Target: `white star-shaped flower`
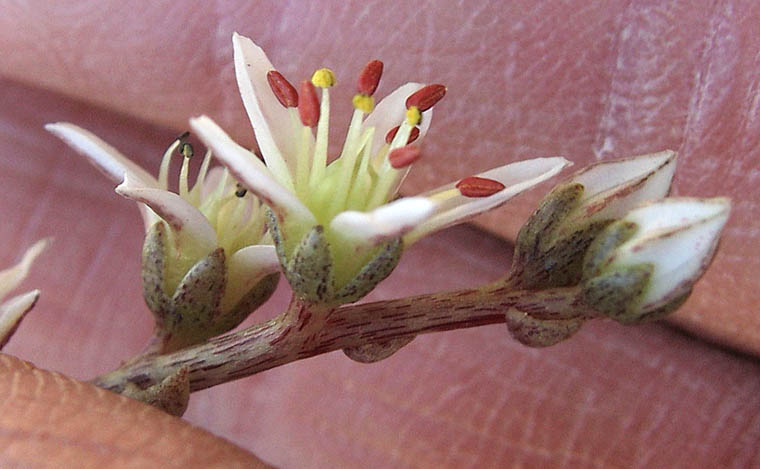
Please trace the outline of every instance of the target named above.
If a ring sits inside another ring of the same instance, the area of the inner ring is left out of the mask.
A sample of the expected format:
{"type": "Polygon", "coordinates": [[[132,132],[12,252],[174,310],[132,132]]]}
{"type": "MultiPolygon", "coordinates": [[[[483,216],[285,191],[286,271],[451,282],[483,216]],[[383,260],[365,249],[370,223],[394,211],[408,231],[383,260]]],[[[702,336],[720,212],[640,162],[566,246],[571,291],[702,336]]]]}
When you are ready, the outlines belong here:
{"type": "Polygon", "coordinates": [[[262,49],[245,37],[235,34],[233,40],[237,82],[266,164],[249,151],[236,143],[208,117],[202,116],[191,120],[192,129],[228,168],[233,176],[270,206],[275,215],[273,236],[291,285],[305,279],[296,271],[305,261],[305,252],[330,251],[320,262],[307,262],[309,269],[332,272],[311,290],[322,290],[316,299],[337,298],[342,302],[355,300],[388,274],[393,267],[372,264],[384,255],[394,266],[400,246],[407,246],[429,233],[459,223],[487,210],[496,208],[515,195],[555,175],[569,162],[560,157],[542,158],[510,164],[439,188],[417,197],[397,198],[398,189],[411,166],[421,155],[420,146],[432,119],[432,107],[446,94],[443,85],[405,84],[375,105],[373,96],[384,66],[377,60],[370,62],[360,74],[353,102],[355,109],[340,156],[330,163],[327,154],[331,87],[336,81],[330,69],[320,69],[308,80],[301,83],[299,92],[275,69],[262,49]],[[383,272],[373,276],[366,268],[371,264],[383,272]],[[355,284],[361,278],[364,286],[355,284]]]}

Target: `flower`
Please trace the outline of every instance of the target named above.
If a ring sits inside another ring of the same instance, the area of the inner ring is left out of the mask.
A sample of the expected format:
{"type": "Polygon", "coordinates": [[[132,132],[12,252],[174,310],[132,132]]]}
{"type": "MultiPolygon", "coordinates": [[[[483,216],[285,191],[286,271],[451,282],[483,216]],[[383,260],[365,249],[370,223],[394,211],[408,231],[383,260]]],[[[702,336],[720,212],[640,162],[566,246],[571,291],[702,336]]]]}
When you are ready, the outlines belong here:
{"type": "Polygon", "coordinates": [[[26,278],[32,264],[50,243],[50,239],[44,239],[37,242],[26,251],[21,260],[15,265],[0,272],[0,350],[4,347],[15,331],[23,317],[33,308],[39,297],[40,291],[36,289],[13,297],[7,300],[3,299],[26,278]]]}
{"type": "Polygon", "coordinates": [[[700,199],[690,198],[668,198],[633,209],[625,216],[605,229],[589,248],[584,265],[583,295],[586,303],[596,310],[622,323],[635,323],[658,319],[678,308],[688,297],[695,283],[707,269],[715,253],[721,232],[729,216],[731,202],[725,198],[700,199]]]}
{"type": "Polygon", "coordinates": [[[276,286],[279,266],[274,247],[267,236],[264,214],[258,199],[238,186],[221,166],[209,169],[212,156],[211,150],[206,153],[194,186],[190,188],[188,182],[189,161],[194,151],[184,135],[174,141],[165,152],[157,179],[89,131],[68,123],[46,124],[47,129],[84,155],[111,179],[119,183],[116,192],[138,202],[147,231],[143,252],[143,291],[146,302],[155,316],[167,350],[196,343],[235,327],[270,296],[276,286]],[[168,177],[172,156],[178,150],[183,157],[177,193],[168,190],[168,177]]]}
{"type": "Polygon", "coordinates": [[[605,227],[641,203],[660,199],[668,195],[676,165],[676,152],[667,150],[656,153],[596,163],[577,172],[555,187],[543,200],[538,208],[518,234],[513,265],[512,275],[522,288],[546,288],[576,285],[580,282],[582,262],[588,246],[605,227]]]}
{"type": "Polygon", "coordinates": [[[191,119],[191,127],[243,185],[261,198],[273,211],[270,228],[286,275],[296,293],[304,299],[321,303],[344,303],[357,300],[367,293],[395,267],[402,249],[425,235],[499,206],[511,197],[559,172],[568,162],[560,157],[537,159],[515,163],[442,187],[421,196],[395,200],[399,187],[411,166],[421,155],[419,144],[424,138],[432,119],[432,107],[446,94],[445,86],[409,83],[400,87],[375,106],[373,95],[382,74],[383,64],[374,59],[360,73],[353,102],[355,109],[340,156],[329,164],[327,155],[330,106],[330,87],[335,84],[335,77],[329,69],[318,69],[311,79],[300,83],[300,94],[273,66],[262,49],[245,37],[235,34],[233,38],[236,77],[243,101],[265,160],[266,166],[250,152],[237,144],[207,116],[191,119]],[[321,89],[321,103],[316,89],[321,89]]]}

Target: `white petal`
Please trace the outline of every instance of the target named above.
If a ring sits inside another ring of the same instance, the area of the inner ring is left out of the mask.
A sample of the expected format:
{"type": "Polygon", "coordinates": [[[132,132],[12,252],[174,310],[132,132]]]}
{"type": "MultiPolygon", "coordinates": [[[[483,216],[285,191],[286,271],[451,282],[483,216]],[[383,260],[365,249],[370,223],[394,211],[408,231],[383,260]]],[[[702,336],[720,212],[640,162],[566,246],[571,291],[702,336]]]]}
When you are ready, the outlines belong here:
{"type": "Polygon", "coordinates": [[[309,209],[299,201],[295,194],[275,181],[268,169],[254,154],[234,142],[219,126],[206,116],[190,119],[190,126],[198,136],[214,153],[217,158],[224,163],[234,178],[239,181],[281,216],[294,217],[306,223],[315,223],[314,218],[309,209]]]}
{"type": "MultiPolygon", "coordinates": [[[[521,161],[490,170],[475,176],[496,180],[504,184],[505,188],[501,191],[488,197],[474,198],[457,195],[447,200],[439,206],[438,212],[427,221],[423,223],[405,237],[405,243],[411,243],[430,233],[464,221],[486,211],[491,210],[498,207],[516,195],[554,176],[571,163],[562,157],[549,157],[521,161]]],[[[427,196],[452,189],[456,186],[457,182],[453,182],[425,194],[427,196]]]]}
{"type": "Polygon", "coordinates": [[[177,235],[179,245],[188,246],[201,252],[209,252],[215,248],[217,244],[216,234],[206,218],[198,209],[175,193],[163,190],[144,186],[138,181],[133,181],[128,173],[123,183],[116,188],[116,192],[128,198],[147,205],[160,217],[169,224],[172,229],[177,235]]]}
{"type": "MultiPolygon", "coordinates": [[[[385,137],[389,130],[401,124],[406,118],[406,110],[405,103],[407,98],[412,94],[423,87],[424,85],[417,83],[408,83],[398,88],[379,102],[363,123],[362,128],[366,129],[370,127],[375,127],[376,131],[373,138],[371,155],[375,155],[385,142],[385,137]]],[[[423,113],[420,125],[420,135],[417,141],[418,143],[422,141],[430,125],[432,118],[432,108],[423,113]]]]}
{"type": "MultiPolygon", "coordinates": [[[[676,153],[668,150],[657,153],[593,164],[569,178],[569,182],[583,183],[584,189],[582,200],[585,205],[583,210],[578,211],[575,215],[586,219],[619,218],[643,202],[661,199],[668,194],[676,166],[676,153]]],[[[567,226],[572,224],[568,219],[567,226]]]]}
{"type": "Polygon", "coordinates": [[[293,127],[290,112],[280,104],[268,84],[267,73],[275,69],[262,49],[254,44],[249,38],[233,33],[234,62],[237,82],[244,105],[255,132],[257,141],[268,166],[277,177],[279,182],[289,188],[293,187],[289,174],[293,174],[297,149],[296,131],[293,127]]]}
{"type": "Polygon", "coordinates": [[[26,313],[30,311],[38,300],[40,294],[40,290],[34,290],[14,297],[0,305],[0,349],[4,346],[13,334],[18,324],[22,320],[26,313]]]}
{"type": "Polygon", "coordinates": [[[230,258],[228,264],[228,278],[227,287],[223,299],[222,310],[227,311],[236,305],[238,301],[266,275],[279,271],[280,265],[273,245],[251,245],[236,251],[230,258]]]}
{"type": "Polygon", "coordinates": [[[24,280],[28,274],[31,266],[35,260],[51,243],[51,238],[40,240],[33,245],[27,249],[22,258],[16,265],[7,269],[0,271],[0,300],[4,297],[24,280]]]}
{"type": "Polygon", "coordinates": [[[44,125],[46,129],[61,139],[84,156],[116,183],[121,183],[124,179],[124,175],[128,173],[135,180],[140,180],[144,186],[158,187],[158,181],[149,173],[123,155],[117,150],[90,132],[70,123],[61,122],[44,125]]]}
{"type": "Polygon", "coordinates": [[[571,181],[583,184],[585,189],[584,200],[615,187],[649,175],[656,171],[661,167],[675,159],[675,152],[668,150],[662,152],[605,162],[605,161],[590,165],[577,173],[570,178],[571,181]]]}
{"type": "Polygon", "coordinates": [[[410,197],[401,199],[379,207],[369,212],[347,211],[339,213],[330,223],[330,229],[337,234],[350,241],[374,246],[403,235],[411,230],[432,215],[435,209],[435,204],[426,198],[418,197],[410,197]]]}
{"type": "MultiPolygon", "coordinates": [[[[140,181],[142,186],[159,188],[158,180],[142,168],[123,155],[117,150],[90,132],[72,124],[63,122],[44,125],[46,129],[60,138],[85,157],[108,177],[116,183],[121,183],[128,173],[133,181],[140,181]]],[[[144,205],[138,204],[146,229],[155,222],[155,215],[144,205]]]]}
{"type": "Polygon", "coordinates": [[[643,299],[644,309],[666,297],[671,297],[692,286],[707,267],[714,253],[722,229],[728,218],[730,210],[730,201],[724,198],[706,199],[678,198],[668,198],[631,211],[622,219],[637,223],[638,229],[633,237],[616,249],[613,265],[633,265],[643,263],[652,263],[655,267],[654,273],[643,299]]]}

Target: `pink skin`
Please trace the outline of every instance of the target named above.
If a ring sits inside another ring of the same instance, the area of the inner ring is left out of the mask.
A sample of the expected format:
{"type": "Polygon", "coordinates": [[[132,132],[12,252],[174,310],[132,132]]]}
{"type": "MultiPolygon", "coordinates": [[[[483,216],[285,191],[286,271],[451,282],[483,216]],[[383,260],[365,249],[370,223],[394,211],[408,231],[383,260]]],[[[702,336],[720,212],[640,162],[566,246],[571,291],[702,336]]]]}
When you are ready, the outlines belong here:
{"type": "MultiPolygon", "coordinates": [[[[234,82],[230,36],[236,30],[260,43],[294,84],[320,66],[332,66],[340,82],[333,98],[335,139],[345,132],[356,73],[372,57],[386,61],[379,97],[407,80],[446,83],[449,93],[439,105],[423,153],[404,186],[408,194],[518,159],[562,154],[580,167],[595,160],[672,148],[680,152],[674,194],[733,197],[734,207],[716,262],[675,320],[693,332],[751,353],[760,352],[758,231],[760,137],[758,64],[760,5],[754,0],[717,2],[701,8],[686,0],[663,7],[619,2],[536,5],[532,2],[440,8],[438,1],[423,5],[362,2],[330,12],[295,1],[233,9],[234,2],[136,8],[113,2],[113,8],[45,4],[45,12],[17,4],[4,5],[0,21],[0,74],[29,86],[5,83],[0,87],[1,211],[13,224],[2,225],[1,265],[10,264],[21,250],[40,237],[55,235],[55,245],[26,285],[43,289],[43,296],[6,351],[83,379],[106,369],[140,348],[152,326],[140,298],[138,254],[142,235],[136,209],[109,192],[113,186],[40,128],[44,122],[67,120],[89,128],[151,170],[156,170],[162,150],[191,115],[207,113],[247,145],[254,143],[234,82]],[[70,96],[109,109],[104,112],[60,96],[70,96]]],[[[497,326],[422,337],[388,361],[365,367],[334,353],[193,396],[188,419],[257,452],[264,459],[284,466],[374,463],[422,466],[505,463],[647,465],[715,461],[752,465],[760,456],[747,447],[760,436],[757,365],[656,324],[634,329],[601,322],[585,328],[574,340],[554,348],[535,352],[517,345],[497,326]]],[[[463,227],[419,244],[374,298],[470,285],[496,278],[506,267],[509,246],[463,227]]],[[[512,237],[550,183],[479,221],[501,235],[512,237]]],[[[266,314],[285,304],[284,288],[266,314]]]]}

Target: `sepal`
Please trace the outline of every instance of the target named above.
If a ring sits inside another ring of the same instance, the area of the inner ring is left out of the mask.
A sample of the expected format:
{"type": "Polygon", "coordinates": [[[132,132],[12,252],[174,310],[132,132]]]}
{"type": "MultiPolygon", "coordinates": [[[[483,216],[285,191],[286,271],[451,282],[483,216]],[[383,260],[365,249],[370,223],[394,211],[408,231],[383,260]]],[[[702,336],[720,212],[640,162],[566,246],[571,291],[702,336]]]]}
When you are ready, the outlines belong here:
{"type": "Polygon", "coordinates": [[[513,309],[506,312],[506,323],[512,337],[524,345],[532,347],[547,347],[556,344],[569,338],[577,332],[585,321],[581,318],[557,319],[538,319],[524,312],[513,309]]]}
{"type": "Polygon", "coordinates": [[[411,342],[416,336],[409,336],[407,337],[402,337],[366,344],[356,347],[343,349],[344,354],[351,359],[358,362],[367,364],[377,362],[386,359],[411,342]]]}

